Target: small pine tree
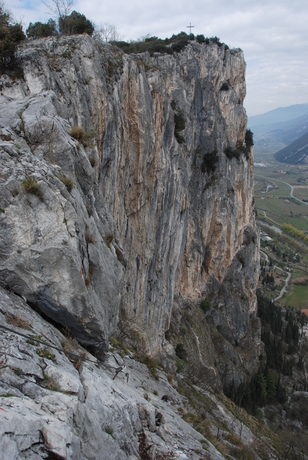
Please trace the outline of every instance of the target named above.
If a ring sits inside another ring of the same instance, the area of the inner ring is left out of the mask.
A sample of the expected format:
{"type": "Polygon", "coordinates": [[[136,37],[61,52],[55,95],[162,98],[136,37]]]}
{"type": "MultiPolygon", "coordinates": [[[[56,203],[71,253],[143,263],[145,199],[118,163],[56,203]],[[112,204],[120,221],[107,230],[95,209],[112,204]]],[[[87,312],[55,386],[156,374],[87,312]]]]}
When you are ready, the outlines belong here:
{"type": "Polygon", "coordinates": [[[256,399],[257,405],[262,406],[267,402],[266,380],[263,373],[261,368],[260,368],[256,378],[256,399]]]}
{"type": "Polygon", "coordinates": [[[269,370],[268,370],[266,378],[266,384],[267,398],[267,402],[269,402],[269,403],[275,400],[276,394],[276,386],[275,379],[273,373],[269,370]]]}

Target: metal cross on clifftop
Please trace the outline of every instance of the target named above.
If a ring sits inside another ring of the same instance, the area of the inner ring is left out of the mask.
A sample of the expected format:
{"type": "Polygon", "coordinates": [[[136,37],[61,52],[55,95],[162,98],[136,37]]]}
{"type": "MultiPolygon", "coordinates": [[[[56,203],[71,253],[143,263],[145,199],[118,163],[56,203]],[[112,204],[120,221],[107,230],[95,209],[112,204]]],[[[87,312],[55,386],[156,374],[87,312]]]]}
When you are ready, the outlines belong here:
{"type": "Polygon", "coordinates": [[[190,29],[190,35],[192,33],[191,30],[191,29],[195,27],[191,25],[191,22],[189,26],[186,27],[190,29]]]}

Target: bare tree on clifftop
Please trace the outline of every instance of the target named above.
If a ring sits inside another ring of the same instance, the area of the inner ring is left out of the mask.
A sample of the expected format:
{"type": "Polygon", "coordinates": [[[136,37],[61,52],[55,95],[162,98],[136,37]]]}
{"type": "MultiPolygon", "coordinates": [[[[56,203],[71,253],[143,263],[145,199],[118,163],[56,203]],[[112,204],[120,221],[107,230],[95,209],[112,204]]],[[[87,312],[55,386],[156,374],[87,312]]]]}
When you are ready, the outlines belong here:
{"type": "Polygon", "coordinates": [[[74,4],[74,0],[41,0],[41,1],[48,9],[48,11],[54,16],[52,17],[58,20],[63,17],[68,16],[71,11],[74,4]]]}
{"type": "Polygon", "coordinates": [[[115,25],[107,23],[103,24],[97,25],[95,27],[95,35],[99,37],[105,42],[109,42],[120,41],[122,38],[118,32],[115,25]]]}

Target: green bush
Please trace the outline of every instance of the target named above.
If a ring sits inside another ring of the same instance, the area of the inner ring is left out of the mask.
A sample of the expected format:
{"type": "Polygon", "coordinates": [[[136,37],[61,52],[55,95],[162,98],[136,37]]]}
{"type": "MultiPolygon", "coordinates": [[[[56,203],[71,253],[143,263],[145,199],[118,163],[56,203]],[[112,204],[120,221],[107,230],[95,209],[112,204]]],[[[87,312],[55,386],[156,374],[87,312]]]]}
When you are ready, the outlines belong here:
{"type": "MultiPolygon", "coordinates": [[[[246,158],[248,161],[251,148],[251,144],[249,144],[249,143],[253,141],[249,140],[250,136],[249,134],[248,138],[248,145],[244,145],[242,141],[238,141],[235,148],[233,148],[229,146],[226,148],[224,152],[229,159],[231,159],[235,158],[239,161],[241,154],[243,154],[246,158]]],[[[246,137],[245,140],[246,142],[246,137]]]]}
{"type": "Polygon", "coordinates": [[[188,45],[189,41],[190,40],[184,39],[182,40],[177,42],[173,44],[172,45],[172,50],[175,52],[179,52],[181,51],[188,45]]]}
{"type": "Polygon", "coordinates": [[[145,38],[147,39],[128,43],[129,42],[119,41],[113,43],[128,54],[135,53],[142,53],[148,51],[152,55],[156,52],[168,54],[172,54],[175,52],[179,52],[188,45],[190,40],[194,39],[193,34],[189,35],[188,36],[185,32],[181,32],[176,35],[172,35],[172,38],[161,39],[155,36],[145,38]]]}
{"type": "Polygon", "coordinates": [[[210,36],[209,41],[214,43],[218,45],[220,47],[221,47],[225,44],[221,42],[220,43],[220,38],[216,36],[215,37],[211,37],[210,36]]]}
{"type": "Polygon", "coordinates": [[[239,159],[240,157],[241,152],[236,148],[234,149],[230,146],[228,146],[224,151],[225,155],[230,159],[237,158],[235,159],[239,159]]]}
{"type": "Polygon", "coordinates": [[[211,304],[209,300],[207,299],[203,299],[200,304],[200,307],[204,313],[208,312],[211,308],[211,304]]]}
{"type": "Polygon", "coordinates": [[[30,23],[27,30],[26,29],[26,34],[28,38],[39,38],[57,35],[57,28],[56,23],[53,19],[49,19],[47,23],[37,22],[36,21],[33,25],[30,21],[30,23]]]}
{"type": "Polygon", "coordinates": [[[85,134],[84,129],[80,127],[76,126],[72,127],[72,128],[70,132],[70,135],[77,140],[81,142],[85,134]]]}
{"type": "Polygon", "coordinates": [[[85,33],[91,36],[94,31],[94,27],[90,20],[87,19],[83,14],[73,11],[70,15],[66,16],[59,17],[59,29],[60,33],[66,35],[81,34],[85,33]]]}
{"type": "Polygon", "coordinates": [[[245,139],[245,143],[247,148],[252,149],[250,148],[254,145],[253,138],[253,134],[251,130],[249,129],[246,130],[245,139]]]}
{"type": "Polygon", "coordinates": [[[199,34],[201,35],[197,35],[196,38],[196,39],[198,42],[198,43],[202,44],[200,43],[205,43],[205,38],[203,34],[199,34]]]}
{"type": "Polygon", "coordinates": [[[105,431],[106,433],[114,438],[114,434],[113,436],[114,431],[112,427],[108,426],[105,428],[105,431]]]}
{"type": "MultiPolygon", "coordinates": [[[[143,40],[134,41],[129,43],[124,41],[118,41],[112,42],[124,52],[128,54],[135,53],[142,53],[148,51],[152,56],[155,52],[171,54],[182,51],[189,43],[190,41],[195,39],[194,34],[188,34],[184,32],[180,32],[178,35],[173,34],[171,38],[161,39],[155,36],[149,37],[143,40]]],[[[200,43],[204,43],[208,44],[211,42],[216,43],[220,47],[224,46],[226,50],[228,48],[227,44],[221,43],[218,37],[205,38],[204,35],[197,35],[196,40],[200,43]]]]}
{"type": "Polygon", "coordinates": [[[184,131],[186,123],[183,113],[179,108],[176,113],[175,111],[174,118],[175,126],[175,130],[178,132],[184,131]]]}
{"type": "Polygon", "coordinates": [[[216,149],[215,148],[212,152],[204,154],[203,159],[201,166],[201,170],[204,174],[206,172],[209,174],[214,173],[217,167],[217,166],[219,159],[218,153],[216,149]]]}
{"type": "Polygon", "coordinates": [[[21,41],[25,39],[21,24],[16,23],[11,25],[11,17],[9,13],[4,10],[3,6],[0,6],[0,68],[7,68],[14,67],[15,63],[15,55],[17,44],[21,41]]]}

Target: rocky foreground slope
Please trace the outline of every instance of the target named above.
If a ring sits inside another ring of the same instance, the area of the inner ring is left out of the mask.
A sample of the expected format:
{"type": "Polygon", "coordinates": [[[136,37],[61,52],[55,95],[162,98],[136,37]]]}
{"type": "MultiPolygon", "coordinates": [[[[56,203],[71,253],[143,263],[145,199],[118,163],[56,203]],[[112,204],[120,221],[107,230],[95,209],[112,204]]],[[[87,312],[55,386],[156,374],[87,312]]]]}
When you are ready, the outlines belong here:
{"type": "MultiPolygon", "coordinates": [[[[128,327],[142,352],[161,358],[169,369],[173,369],[177,337],[185,333],[180,323],[200,315],[200,302],[204,306],[199,323],[191,322],[187,353],[194,353],[196,366],[205,369],[218,386],[236,385],[257,369],[260,350],[260,329],[256,314],[256,290],[259,266],[259,241],[253,213],[253,164],[251,146],[247,144],[246,117],[243,102],[245,95],[245,65],[242,52],[217,43],[201,44],[193,42],[180,53],[172,55],[125,55],[119,49],[94,41],[88,36],[37,39],[20,47],[19,56],[23,77],[1,75],[0,160],[0,286],[18,296],[59,330],[66,331],[99,360],[106,358],[109,338],[128,327]],[[171,343],[164,335],[170,331],[171,343]]],[[[62,444],[88,443],[87,453],[78,447],[55,452],[41,428],[42,438],[25,442],[64,458],[83,458],[98,458],[93,444],[108,440],[113,447],[112,435],[108,434],[98,441],[87,430],[89,422],[84,413],[77,424],[74,410],[80,411],[78,400],[83,404],[88,380],[99,390],[107,378],[111,394],[118,391],[108,376],[98,373],[94,364],[83,363],[80,374],[70,366],[67,380],[74,390],[59,381],[60,391],[71,393],[68,404],[72,409],[63,411],[75,428],[62,444]]],[[[4,329],[4,367],[11,376],[17,368],[17,380],[4,380],[18,390],[18,399],[8,400],[12,407],[19,404],[27,414],[46,416],[35,406],[47,393],[28,393],[28,382],[18,383],[20,369],[44,387],[47,356],[38,358],[28,345],[15,343],[15,336],[4,329]],[[27,369],[6,362],[11,358],[25,360],[27,369]]],[[[140,411],[126,417],[136,420],[130,426],[131,447],[118,440],[119,458],[142,455],[138,453],[136,433],[141,433],[140,411]]],[[[33,447],[15,447],[14,455],[35,458],[33,447]]],[[[50,375],[60,374],[63,358],[57,357],[50,375]]],[[[2,313],[7,320],[8,300],[3,300],[2,313]]],[[[112,415],[122,418],[122,407],[112,415]]],[[[21,299],[11,311],[21,309],[21,299]]],[[[56,334],[51,340],[59,346],[56,334]]],[[[97,403],[94,395],[92,411],[97,403]]]]}
{"type": "Polygon", "coordinates": [[[197,400],[197,413],[187,399],[177,392],[179,383],[161,370],[150,373],[146,365],[136,361],[132,353],[121,356],[111,349],[106,356],[104,362],[100,362],[82,348],[72,337],[68,338],[47,322],[22,299],[0,288],[0,336],[1,340],[0,409],[0,446],[2,458],[13,460],[25,459],[116,460],[167,460],[244,458],[251,459],[268,458],[274,452],[272,434],[256,420],[215,394],[208,388],[191,387],[197,400]],[[204,435],[193,429],[186,421],[198,420],[199,429],[204,435]],[[227,458],[222,453],[230,453],[227,458]],[[202,417],[193,414],[202,413],[202,417]]]}

